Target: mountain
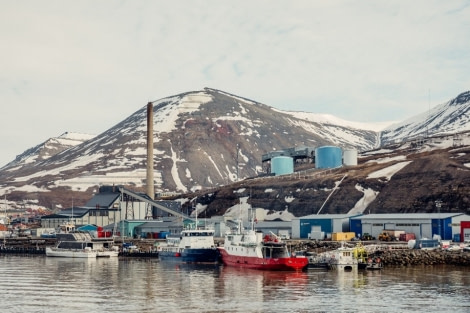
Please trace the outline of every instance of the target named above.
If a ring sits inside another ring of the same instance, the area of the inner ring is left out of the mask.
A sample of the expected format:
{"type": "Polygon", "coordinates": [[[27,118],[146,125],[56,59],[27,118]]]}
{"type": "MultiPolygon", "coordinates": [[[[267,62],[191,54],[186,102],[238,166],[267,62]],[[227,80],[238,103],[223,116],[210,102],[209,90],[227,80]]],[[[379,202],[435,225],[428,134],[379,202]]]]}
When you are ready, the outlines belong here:
{"type": "MultiPolygon", "coordinates": [[[[238,207],[241,201],[266,210],[268,219],[285,219],[308,214],[362,212],[378,213],[405,212],[431,212],[436,209],[435,201],[443,201],[442,212],[470,212],[469,192],[470,140],[467,121],[469,102],[469,92],[463,93],[447,103],[436,107],[429,112],[377,132],[377,125],[368,128],[330,116],[304,112],[284,112],[258,102],[215,89],[206,88],[204,90],[182,93],[152,102],[154,111],[154,154],[155,186],[157,192],[178,192],[184,195],[172,197],[184,203],[185,199],[196,197],[207,215],[219,215],[238,207]],[[296,164],[296,174],[270,178],[262,158],[263,154],[288,148],[316,147],[332,145],[359,150],[358,166],[318,171],[311,162],[296,164]]],[[[147,105],[143,107],[108,130],[96,136],[67,133],[28,150],[0,170],[0,190],[8,191],[9,206],[40,206],[55,208],[83,205],[101,185],[124,185],[136,191],[145,191],[146,169],[147,105]]]]}
{"type": "MultiPolygon", "coordinates": [[[[225,185],[239,179],[267,175],[260,158],[265,153],[292,147],[316,147],[326,145],[339,145],[345,148],[354,148],[360,151],[369,150],[377,145],[377,135],[375,131],[352,128],[323,121],[319,123],[295,114],[280,111],[261,103],[214,89],[206,88],[200,91],[189,92],[154,101],[154,154],[155,184],[157,192],[176,191],[181,192],[225,185]]],[[[32,197],[47,207],[59,202],[70,204],[73,197],[77,205],[86,201],[100,184],[120,184],[143,190],[146,177],[146,105],[108,130],[81,143],[67,146],[63,144],[60,149],[49,143],[44,143],[24,153],[0,170],[0,189],[9,189],[9,199],[22,199],[32,197]]]]}
{"type": "Polygon", "coordinates": [[[40,144],[34,147],[27,150],[21,154],[16,157],[15,160],[6,165],[5,164],[5,168],[9,168],[13,167],[17,168],[24,165],[34,163],[45,160],[59,153],[93,138],[95,135],[75,133],[66,132],[59,136],[51,138],[40,144]]]}
{"type": "Polygon", "coordinates": [[[447,134],[454,134],[462,132],[470,131],[470,91],[467,91],[457,96],[456,98],[435,107],[429,111],[418,115],[399,123],[390,126],[381,132],[381,141],[383,145],[390,144],[419,137],[423,138],[431,136],[441,136],[447,134]]]}

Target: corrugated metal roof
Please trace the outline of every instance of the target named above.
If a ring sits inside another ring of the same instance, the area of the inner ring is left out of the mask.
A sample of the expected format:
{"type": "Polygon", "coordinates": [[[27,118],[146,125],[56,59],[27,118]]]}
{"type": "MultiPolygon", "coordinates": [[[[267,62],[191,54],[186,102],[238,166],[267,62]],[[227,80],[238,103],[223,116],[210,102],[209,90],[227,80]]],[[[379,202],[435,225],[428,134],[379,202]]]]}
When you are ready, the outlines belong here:
{"type": "Polygon", "coordinates": [[[458,216],[464,213],[392,213],[390,214],[373,214],[363,215],[356,217],[351,218],[354,219],[367,220],[380,219],[407,219],[405,220],[414,219],[441,219],[453,217],[458,216]]]}
{"type": "Polygon", "coordinates": [[[77,217],[81,217],[85,215],[89,210],[89,208],[77,207],[72,208],[68,208],[61,211],[55,214],[48,215],[46,216],[42,216],[41,219],[47,219],[64,218],[77,217]]]}
{"type": "Polygon", "coordinates": [[[158,227],[167,227],[174,224],[174,222],[155,221],[154,221],[148,221],[136,227],[137,228],[141,228],[158,227]]]}
{"type": "Polygon", "coordinates": [[[99,193],[101,194],[97,194],[90,199],[85,205],[85,207],[94,208],[98,206],[102,208],[107,208],[112,207],[113,203],[119,198],[120,194],[121,193],[99,193]]]}
{"type": "Polygon", "coordinates": [[[363,215],[361,214],[317,214],[311,214],[313,215],[301,216],[303,217],[293,218],[298,220],[303,219],[340,219],[351,218],[363,215]]]}
{"type": "MultiPolygon", "coordinates": [[[[292,222],[290,221],[261,221],[256,223],[255,224],[255,228],[271,228],[286,227],[290,227],[292,226],[292,222]]],[[[244,223],[244,227],[245,225],[247,229],[248,228],[252,225],[250,224],[244,223]]]]}

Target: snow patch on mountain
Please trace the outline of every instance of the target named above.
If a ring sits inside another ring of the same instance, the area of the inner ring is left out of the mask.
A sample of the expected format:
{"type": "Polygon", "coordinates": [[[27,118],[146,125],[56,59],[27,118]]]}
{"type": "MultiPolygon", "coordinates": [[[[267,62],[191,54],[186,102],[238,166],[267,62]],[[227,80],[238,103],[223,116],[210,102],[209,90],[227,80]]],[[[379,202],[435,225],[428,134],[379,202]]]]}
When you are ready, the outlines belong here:
{"type": "Polygon", "coordinates": [[[363,213],[364,211],[368,206],[368,205],[374,201],[378,194],[378,192],[370,188],[365,188],[362,186],[358,184],[356,184],[355,188],[359,191],[363,193],[364,195],[355,205],[348,213],[349,214],[363,213]]]}
{"type": "Polygon", "coordinates": [[[406,160],[407,157],[404,155],[400,155],[398,156],[392,157],[388,157],[380,158],[372,160],[367,161],[366,163],[376,163],[380,164],[387,163],[394,161],[401,161],[406,160]]]}
{"type": "Polygon", "coordinates": [[[278,111],[284,113],[289,114],[295,117],[295,118],[305,120],[311,122],[315,122],[321,124],[326,124],[337,125],[349,128],[353,128],[361,130],[369,130],[377,132],[383,130],[394,123],[396,122],[392,121],[371,123],[356,122],[354,121],[348,121],[329,114],[324,114],[314,113],[295,111],[278,111]]]}
{"type": "Polygon", "coordinates": [[[412,162],[413,161],[407,161],[405,162],[400,162],[390,166],[374,172],[369,174],[367,178],[369,179],[374,178],[384,178],[388,181],[390,180],[393,175],[399,171],[412,162]]]}

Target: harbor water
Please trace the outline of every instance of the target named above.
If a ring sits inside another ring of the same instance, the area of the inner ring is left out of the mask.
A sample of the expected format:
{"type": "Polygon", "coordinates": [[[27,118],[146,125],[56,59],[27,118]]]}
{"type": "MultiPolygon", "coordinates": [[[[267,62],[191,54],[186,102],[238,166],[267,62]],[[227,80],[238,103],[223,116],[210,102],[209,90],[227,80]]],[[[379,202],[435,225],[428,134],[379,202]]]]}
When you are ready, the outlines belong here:
{"type": "Polygon", "coordinates": [[[438,266],[395,268],[386,268],[380,271],[359,271],[343,272],[312,270],[301,272],[267,272],[226,267],[219,265],[187,265],[165,264],[156,259],[115,258],[103,259],[79,259],[53,258],[42,256],[24,256],[0,255],[0,312],[297,312],[470,312],[470,267],[438,266]]]}

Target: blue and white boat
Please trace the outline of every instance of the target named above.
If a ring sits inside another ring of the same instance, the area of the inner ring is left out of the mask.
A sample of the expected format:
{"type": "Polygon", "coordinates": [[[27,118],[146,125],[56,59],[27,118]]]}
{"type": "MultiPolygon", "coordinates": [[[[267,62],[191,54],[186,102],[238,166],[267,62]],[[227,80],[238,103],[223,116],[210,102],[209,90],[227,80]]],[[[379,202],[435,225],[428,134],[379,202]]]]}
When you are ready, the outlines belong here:
{"type": "Polygon", "coordinates": [[[162,261],[167,261],[181,263],[191,263],[214,264],[219,262],[219,254],[214,241],[214,230],[210,229],[187,229],[182,231],[179,236],[171,235],[167,236],[165,243],[159,245],[157,249],[159,259],[162,261]]]}

